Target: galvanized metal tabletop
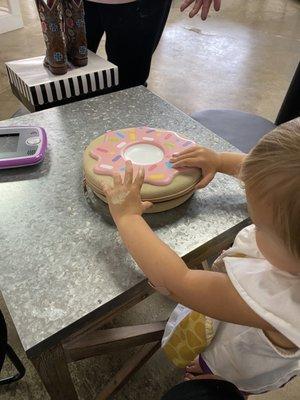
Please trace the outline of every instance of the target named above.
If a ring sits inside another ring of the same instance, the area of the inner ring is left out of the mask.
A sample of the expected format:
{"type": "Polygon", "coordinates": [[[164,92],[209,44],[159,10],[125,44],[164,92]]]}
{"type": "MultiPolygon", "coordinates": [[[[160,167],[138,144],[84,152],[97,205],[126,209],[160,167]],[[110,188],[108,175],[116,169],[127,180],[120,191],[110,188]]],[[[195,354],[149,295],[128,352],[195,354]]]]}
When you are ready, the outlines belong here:
{"type": "MultiPolygon", "coordinates": [[[[0,171],[0,240],[1,246],[0,269],[0,287],[25,350],[28,352],[64,330],[71,324],[113,302],[121,294],[131,289],[145,279],[122,244],[117,231],[107,212],[97,213],[88,204],[83,193],[82,178],[82,152],[90,141],[107,130],[136,126],[148,126],[176,131],[204,146],[224,151],[235,151],[236,149],[177,109],[143,87],[138,87],[0,122],[0,125],[35,125],[44,127],[48,135],[49,146],[44,162],[38,166],[21,169],[0,171]]],[[[147,220],[159,236],[181,256],[185,255],[247,218],[244,193],[238,181],[234,178],[218,175],[208,187],[196,193],[190,201],[175,209],[159,214],[146,216],[147,220]]]]}

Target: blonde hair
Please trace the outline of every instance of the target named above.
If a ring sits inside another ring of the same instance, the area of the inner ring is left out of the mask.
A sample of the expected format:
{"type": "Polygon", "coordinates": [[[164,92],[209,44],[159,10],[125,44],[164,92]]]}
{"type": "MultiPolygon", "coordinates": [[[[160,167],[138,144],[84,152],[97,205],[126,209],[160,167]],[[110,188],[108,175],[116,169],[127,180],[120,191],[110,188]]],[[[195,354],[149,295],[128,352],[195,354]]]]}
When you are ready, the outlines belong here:
{"type": "Polygon", "coordinates": [[[244,182],[246,190],[251,191],[256,198],[265,201],[271,207],[275,232],[282,241],[285,246],[295,257],[300,259],[300,117],[274,128],[274,130],[264,136],[250,152],[245,159],[241,167],[240,178],[244,182]]]}

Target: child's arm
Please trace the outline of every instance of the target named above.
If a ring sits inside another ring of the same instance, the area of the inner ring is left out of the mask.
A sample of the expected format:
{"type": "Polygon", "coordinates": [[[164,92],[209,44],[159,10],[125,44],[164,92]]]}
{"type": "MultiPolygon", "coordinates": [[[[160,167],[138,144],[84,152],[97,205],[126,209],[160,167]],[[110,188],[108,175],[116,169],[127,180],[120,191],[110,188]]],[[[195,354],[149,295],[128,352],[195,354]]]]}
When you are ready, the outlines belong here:
{"type": "Polygon", "coordinates": [[[237,176],[239,173],[241,165],[246,155],[242,153],[231,153],[227,152],[219,153],[211,149],[209,149],[199,146],[194,146],[178,154],[174,154],[170,161],[173,163],[173,167],[192,167],[201,168],[203,177],[196,187],[197,189],[205,187],[214,177],[217,172],[223,173],[229,175],[237,176]]]}
{"type": "Polygon", "coordinates": [[[207,271],[198,271],[190,270],[179,256],[158,238],[143,219],[141,215],[152,203],[141,203],[140,191],[144,178],[143,173],[140,172],[132,184],[132,164],[127,162],[124,183],[123,183],[119,174],[114,177],[114,188],[102,187],[109,204],[110,210],[125,245],[139,266],[154,286],[166,288],[170,293],[171,297],[182,304],[213,318],[239,324],[256,327],[266,330],[274,329],[255,313],[242,299],[234,288],[226,274],[207,271]]]}

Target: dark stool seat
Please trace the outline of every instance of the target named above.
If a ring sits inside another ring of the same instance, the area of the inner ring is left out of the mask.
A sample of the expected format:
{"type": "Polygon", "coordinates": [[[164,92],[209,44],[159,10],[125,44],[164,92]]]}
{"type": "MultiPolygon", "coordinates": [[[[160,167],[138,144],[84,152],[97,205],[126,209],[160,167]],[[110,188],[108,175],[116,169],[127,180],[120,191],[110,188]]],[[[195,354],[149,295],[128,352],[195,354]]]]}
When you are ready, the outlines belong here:
{"type": "Polygon", "coordinates": [[[214,109],[210,110],[205,110],[196,112],[191,115],[191,117],[219,136],[221,137],[242,151],[248,153],[252,147],[254,147],[261,137],[272,130],[276,127],[273,123],[266,119],[256,115],[249,113],[236,110],[224,109],[214,109]]]}

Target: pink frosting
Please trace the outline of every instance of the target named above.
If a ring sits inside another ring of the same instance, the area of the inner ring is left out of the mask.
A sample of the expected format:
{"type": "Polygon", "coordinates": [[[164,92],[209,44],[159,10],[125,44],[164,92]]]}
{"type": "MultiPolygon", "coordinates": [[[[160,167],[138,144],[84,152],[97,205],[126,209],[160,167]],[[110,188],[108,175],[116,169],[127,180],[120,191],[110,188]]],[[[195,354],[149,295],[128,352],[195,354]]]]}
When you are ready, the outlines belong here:
{"type": "MultiPolygon", "coordinates": [[[[112,175],[117,172],[122,173],[125,168],[125,164],[126,160],[123,153],[131,146],[135,144],[142,143],[150,144],[158,147],[164,152],[164,157],[160,162],[144,166],[145,170],[145,182],[154,185],[168,185],[174,178],[177,174],[183,171],[183,169],[174,169],[169,161],[173,153],[180,152],[196,143],[186,139],[171,131],[161,131],[147,127],[140,127],[136,128],[130,128],[125,130],[109,131],[102,135],[102,139],[101,143],[91,150],[90,155],[98,161],[94,168],[94,173],[102,175],[112,175]]],[[[140,166],[136,164],[133,164],[135,170],[140,166]]]]}

